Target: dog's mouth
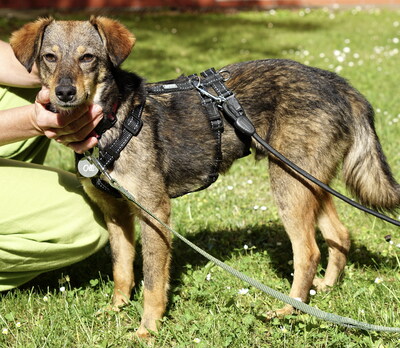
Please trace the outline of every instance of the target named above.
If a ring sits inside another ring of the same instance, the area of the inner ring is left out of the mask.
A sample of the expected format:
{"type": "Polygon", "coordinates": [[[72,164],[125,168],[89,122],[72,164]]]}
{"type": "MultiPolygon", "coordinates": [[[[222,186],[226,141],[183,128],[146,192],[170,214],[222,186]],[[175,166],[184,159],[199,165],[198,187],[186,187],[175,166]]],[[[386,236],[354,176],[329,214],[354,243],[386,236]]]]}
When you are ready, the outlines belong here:
{"type": "MultiPolygon", "coordinates": [[[[85,95],[84,98],[80,98],[77,96],[75,96],[69,100],[63,100],[55,93],[53,97],[50,104],[52,108],[57,110],[60,111],[72,111],[72,110],[81,106],[87,103],[88,99],[88,95],[85,95]]],[[[52,112],[54,110],[48,109],[52,112]]]]}
{"type": "Polygon", "coordinates": [[[57,102],[57,108],[62,109],[66,109],[70,110],[78,107],[83,104],[82,103],[66,102],[57,102]]]}

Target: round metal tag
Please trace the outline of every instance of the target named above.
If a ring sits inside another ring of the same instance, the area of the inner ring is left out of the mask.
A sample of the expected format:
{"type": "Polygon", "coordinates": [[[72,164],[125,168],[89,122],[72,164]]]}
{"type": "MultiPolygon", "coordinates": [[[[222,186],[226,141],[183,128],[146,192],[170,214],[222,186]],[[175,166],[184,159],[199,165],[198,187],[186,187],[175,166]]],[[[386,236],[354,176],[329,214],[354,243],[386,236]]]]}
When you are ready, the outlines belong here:
{"type": "Polygon", "coordinates": [[[93,177],[99,172],[98,168],[93,164],[89,162],[86,158],[83,158],[78,162],[77,166],[79,173],[83,176],[88,178],[93,177]]]}

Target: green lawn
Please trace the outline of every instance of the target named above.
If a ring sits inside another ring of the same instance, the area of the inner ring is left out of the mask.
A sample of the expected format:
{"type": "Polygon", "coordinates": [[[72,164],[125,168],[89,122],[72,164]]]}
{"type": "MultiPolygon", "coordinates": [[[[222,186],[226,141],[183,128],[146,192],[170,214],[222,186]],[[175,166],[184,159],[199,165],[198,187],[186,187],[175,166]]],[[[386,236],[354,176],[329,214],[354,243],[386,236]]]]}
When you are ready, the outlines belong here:
{"type": "MultiPolygon", "coordinates": [[[[77,265],[41,276],[23,288],[0,295],[0,347],[126,347],[130,346],[183,347],[399,347],[400,334],[355,331],[332,325],[303,314],[266,322],[262,316],[269,310],[279,308],[282,304],[222,271],[176,240],[175,244],[169,306],[161,330],[150,343],[129,343],[129,337],[138,325],[142,309],[141,258],[136,260],[138,284],[132,297],[132,304],[119,314],[105,311],[112,293],[110,256],[106,250],[77,265]]],[[[288,58],[340,73],[368,98],[376,110],[376,128],[395,176],[400,180],[400,86],[398,79],[400,58],[400,10],[321,10],[245,12],[230,14],[150,14],[126,13],[113,15],[131,29],[137,37],[136,48],[123,66],[153,81],[173,78],[181,74],[198,73],[212,66],[218,68],[233,62],[263,58],[288,58]]],[[[174,201],[173,225],[178,231],[209,252],[241,271],[277,290],[289,293],[292,269],[290,244],[281,225],[269,188],[266,162],[255,162],[252,156],[235,163],[231,171],[208,190],[185,196],[174,201]]],[[[398,228],[370,217],[338,201],[340,216],[352,233],[352,247],[344,278],[331,292],[312,295],[310,304],[323,310],[374,324],[400,327],[400,237],[398,228]],[[387,243],[383,237],[392,234],[394,244],[387,243]]],[[[48,159],[49,164],[72,169],[72,155],[67,149],[53,146],[48,159]]],[[[13,18],[0,18],[0,38],[6,39],[10,32],[28,20],[25,15],[24,20],[13,18]]],[[[323,261],[320,271],[326,264],[327,249],[320,239],[323,261]]],[[[61,18],[87,18],[82,14],[55,16],[61,18]]],[[[341,192],[346,192],[339,179],[333,186],[341,192]]]]}

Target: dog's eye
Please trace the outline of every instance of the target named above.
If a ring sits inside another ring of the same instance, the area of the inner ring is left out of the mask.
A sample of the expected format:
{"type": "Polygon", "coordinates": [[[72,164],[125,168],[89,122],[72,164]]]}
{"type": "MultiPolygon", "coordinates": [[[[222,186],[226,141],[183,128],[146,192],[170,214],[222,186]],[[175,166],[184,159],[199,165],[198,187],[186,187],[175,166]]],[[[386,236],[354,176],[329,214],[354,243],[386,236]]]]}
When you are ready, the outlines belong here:
{"type": "Polygon", "coordinates": [[[57,61],[57,59],[56,55],[49,53],[44,55],[45,60],[52,63],[57,61]]]}
{"type": "Polygon", "coordinates": [[[84,63],[88,63],[93,61],[94,60],[94,56],[92,54],[88,54],[88,53],[80,57],[80,61],[84,63]]]}

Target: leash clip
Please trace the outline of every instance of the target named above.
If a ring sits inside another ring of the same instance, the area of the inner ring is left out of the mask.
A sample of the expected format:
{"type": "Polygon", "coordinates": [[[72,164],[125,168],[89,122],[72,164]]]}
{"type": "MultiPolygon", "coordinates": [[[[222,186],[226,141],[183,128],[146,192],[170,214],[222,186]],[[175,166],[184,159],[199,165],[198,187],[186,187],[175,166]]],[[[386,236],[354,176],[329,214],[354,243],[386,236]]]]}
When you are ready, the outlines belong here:
{"type": "MultiPolygon", "coordinates": [[[[105,167],[104,167],[96,156],[87,151],[84,154],[85,157],[83,158],[85,159],[97,168],[98,172],[99,170],[101,174],[105,175],[108,180],[110,183],[114,183],[115,180],[113,179],[107,171],[105,167]]],[[[97,146],[96,149],[98,150],[97,146]]]]}
{"type": "Polygon", "coordinates": [[[219,104],[221,104],[227,100],[225,97],[221,96],[216,96],[212,94],[205,90],[203,86],[200,81],[200,78],[196,75],[191,76],[193,77],[190,81],[194,87],[196,89],[200,92],[199,93],[215,101],[219,104]],[[197,81],[193,79],[197,77],[197,81]]]}

